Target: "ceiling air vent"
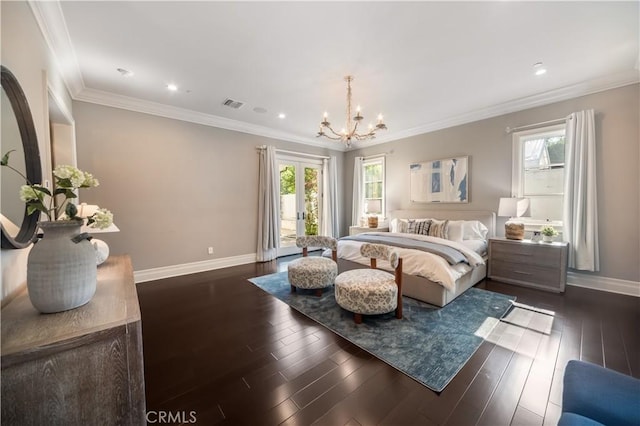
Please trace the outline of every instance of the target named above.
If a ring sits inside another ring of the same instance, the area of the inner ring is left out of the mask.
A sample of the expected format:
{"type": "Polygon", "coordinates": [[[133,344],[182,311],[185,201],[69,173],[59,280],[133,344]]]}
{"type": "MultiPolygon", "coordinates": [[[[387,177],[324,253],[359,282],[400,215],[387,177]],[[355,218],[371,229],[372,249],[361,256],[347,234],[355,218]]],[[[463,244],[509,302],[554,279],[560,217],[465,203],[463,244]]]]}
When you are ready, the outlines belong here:
{"type": "Polygon", "coordinates": [[[245,104],[242,102],[227,98],[222,104],[226,106],[235,109],[239,109],[245,104]]]}

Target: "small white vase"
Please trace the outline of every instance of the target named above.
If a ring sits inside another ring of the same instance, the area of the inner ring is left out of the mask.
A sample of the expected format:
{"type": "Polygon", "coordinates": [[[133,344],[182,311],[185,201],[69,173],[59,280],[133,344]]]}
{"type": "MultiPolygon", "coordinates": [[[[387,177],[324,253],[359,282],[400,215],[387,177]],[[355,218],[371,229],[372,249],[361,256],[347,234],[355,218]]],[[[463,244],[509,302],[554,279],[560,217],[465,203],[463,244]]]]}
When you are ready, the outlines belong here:
{"type": "Polygon", "coordinates": [[[96,256],[94,247],[87,239],[80,235],[82,221],[47,221],[38,223],[45,236],[35,244],[28,256],[27,269],[27,286],[30,300],[36,309],[42,313],[52,313],[64,311],[79,307],[90,301],[96,291],[97,273],[96,256]]]}
{"type": "Polygon", "coordinates": [[[554,238],[555,237],[551,236],[543,235],[543,242],[553,242],[554,238]]]}

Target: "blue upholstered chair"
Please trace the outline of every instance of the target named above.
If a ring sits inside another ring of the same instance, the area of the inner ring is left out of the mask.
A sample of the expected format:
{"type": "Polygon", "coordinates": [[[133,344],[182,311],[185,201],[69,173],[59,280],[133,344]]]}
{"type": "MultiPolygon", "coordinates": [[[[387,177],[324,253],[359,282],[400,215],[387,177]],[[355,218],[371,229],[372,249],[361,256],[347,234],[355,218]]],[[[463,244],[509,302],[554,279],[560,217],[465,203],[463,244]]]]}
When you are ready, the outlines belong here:
{"type": "Polygon", "coordinates": [[[594,364],[576,360],[570,360],[565,369],[562,408],[562,414],[557,426],[595,426],[599,425],[624,426],[640,426],[640,380],[594,364]]]}

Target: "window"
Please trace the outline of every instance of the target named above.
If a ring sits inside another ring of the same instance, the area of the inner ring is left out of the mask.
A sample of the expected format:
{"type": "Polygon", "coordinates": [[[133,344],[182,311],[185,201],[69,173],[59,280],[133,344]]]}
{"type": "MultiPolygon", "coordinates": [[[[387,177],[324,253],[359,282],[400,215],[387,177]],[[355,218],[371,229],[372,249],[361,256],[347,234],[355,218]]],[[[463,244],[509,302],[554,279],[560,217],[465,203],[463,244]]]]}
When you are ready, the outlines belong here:
{"type": "Polygon", "coordinates": [[[529,198],[531,218],[520,218],[525,224],[538,225],[542,222],[551,222],[557,226],[561,226],[563,205],[565,138],[565,125],[553,126],[515,133],[513,137],[513,171],[512,196],[529,198]]]}
{"type": "Polygon", "coordinates": [[[363,200],[362,204],[365,216],[377,216],[384,219],[385,213],[385,167],[384,157],[380,158],[370,159],[363,161],[363,174],[362,178],[363,186],[363,200]]]}

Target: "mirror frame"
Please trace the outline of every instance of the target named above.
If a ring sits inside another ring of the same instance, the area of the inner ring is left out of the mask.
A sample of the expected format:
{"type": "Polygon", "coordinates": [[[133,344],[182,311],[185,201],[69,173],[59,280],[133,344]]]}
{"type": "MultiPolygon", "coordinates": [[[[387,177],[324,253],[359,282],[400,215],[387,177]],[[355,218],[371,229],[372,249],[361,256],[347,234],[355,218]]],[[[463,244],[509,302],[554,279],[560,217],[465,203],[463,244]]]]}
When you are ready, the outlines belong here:
{"type": "MultiPolygon", "coordinates": [[[[26,97],[17,79],[6,67],[1,66],[1,86],[7,95],[11,105],[18,124],[25,156],[26,176],[30,183],[42,183],[42,171],[37,136],[33,120],[26,97]]],[[[20,249],[29,246],[36,238],[37,225],[41,213],[37,211],[29,215],[25,204],[23,220],[18,233],[15,237],[11,235],[1,225],[1,248],[6,249],[20,249]]]]}

